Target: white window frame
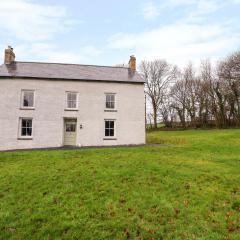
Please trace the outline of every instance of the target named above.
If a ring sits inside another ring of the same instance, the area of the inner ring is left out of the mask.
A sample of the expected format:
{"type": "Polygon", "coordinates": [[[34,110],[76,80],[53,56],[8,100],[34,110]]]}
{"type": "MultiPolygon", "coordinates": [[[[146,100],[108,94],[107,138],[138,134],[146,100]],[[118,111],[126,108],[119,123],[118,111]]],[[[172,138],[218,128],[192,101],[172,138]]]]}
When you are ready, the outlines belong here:
{"type": "Polygon", "coordinates": [[[116,140],[117,138],[117,128],[116,119],[104,119],[104,138],[102,139],[107,140],[116,140]],[[106,121],[113,121],[114,123],[114,136],[106,136],[105,133],[106,128],[105,127],[106,121]]]}
{"type": "Polygon", "coordinates": [[[117,109],[117,94],[116,93],[106,92],[105,95],[105,111],[116,111],[117,109]],[[114,108],[107,108],[106,104],[107,106],[107,95],[114,95],[114,108]]]}
{"type": "Polygon", "coordinates": [[[29,117],[20,117],[19,119],[19,123],[18,138],[21,139],[33,139],[33,128],[34,130],[33,122],[33,118],[29,117]],[[26,136],[22,135],[22,121],[25,120],[31,120],[32,122],[32,127],[31,125],[32,130],[31,132],[31,136],[26,136]]]}
{"type": "Polygon", "coordinates": [[[72,91],[66,91],[65,96],[65,110],[72,111],[77,111],[78,109],[78,92],[72,91]],[[68,94],[76,94],[76,108],[69,108],[68,105],[68,94]]]}
{"type": "Polygon", "coordinates": [[[22,89],[21,92],[21,109],[23,109],[34,110],[35,108],[35,90],[31,89],[22,89]],[[24,106],[24,96],[26,92],[32,92],[33,94],[33,106],[24,106]]]}

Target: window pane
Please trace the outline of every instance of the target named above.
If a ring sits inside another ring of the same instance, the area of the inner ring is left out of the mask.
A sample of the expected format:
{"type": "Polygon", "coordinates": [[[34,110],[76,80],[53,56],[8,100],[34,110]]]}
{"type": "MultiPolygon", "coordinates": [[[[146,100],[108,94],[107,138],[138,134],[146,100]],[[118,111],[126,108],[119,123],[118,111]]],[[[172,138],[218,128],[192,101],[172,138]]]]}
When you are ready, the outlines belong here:
{"type": "Polygon", "coordinates": [[[26,107],[33,107],[34,105],[34,92],[32,91],[24,91],[23,94],[23,106],[26,107]]]}
{"type": "Polygon", "coordinates": [[[109,129],[105,129],[105,136],[110,136],[110,130],[109,129]]]}
{"type": "Polygon", "coordinates": [[[115,108],[115,94],[107,94],[106,97],[106,108],[113,109],[115,108]]]}
{"type": "Polygon", "coordinates": [[[71,93],[67,93],[67,100],[70,101],[72,100],[71,93]]]}
{"type": "Polygon", "coordinates": [[[111,137],[109,136],[113,137],[114,135],[114,128],[115,122],[112,120],[106,120],[105,123],[105,136],[107,137],[111,137]]]}
{"type": "Polygon", "coordinates": [[[71,125],[70,124],[66,124],[66,132],[71,132],[71,125]]]}
{"type": "Polygon", "coordinates": [[[22,119],[21,122],[21,136],[32,136],[32,119],[22,119]]]}
{"type": "Polygon", "coordinates": [[[108,102],[112,99],[110,99],[110,95],[106,95],[106,102],[108,102]]]}
{"type": "Polygon", "coordinates": [[[26,136],[26,128],[22,128],[21,132],[21,136],[26,136]]]}
{"type": "Polygon", "coordinates": [[[23,119],[22,122],[22,127],[27,127],[27,121],[23,119]]]}
{"type": "Polygon", "coordinates": [[[32,128],[28,128],[26,129],[27,131],[27,136],[31,136],[32,134],[32,128]]]}
{"type": "Polygon", "coordinates": [[[28,100],[26,96],[24,96],[23,106],[26,107],[30,106],[29,105],[28,100]]]}
{"type": "Polygon", "coordinates": [[[111,106],[110,102],[106,102],[106,108],[111,108],[111,106]]]}
{"type": "Polygon", "coordinates": [[[114,106],[114,102],[110,102],[109,104],[111,109],[112,108],[113,110],[114,106]]]}
{"type": "Polygon", "coordinates": [[[29,128],[33,127],[32,126],[32,121],[30,120],[26,120],[26,126],[29,128]]]}
{"type": "Polygon", "coordinates": [[[114,128],[114,121],[109,121],[110,128],[114,128]]]}
{"type": "Polygon", "coordinates": [[[73,101],[72,104],[72,108],[76,108],[76,101],[73,101]]]}
{"type": "Polygon", "coordinates": [[[76,97],[76,93],[72,93],[71,96],[72,94],[72,100],[75,101],[76,101],[77,95],[76,97]]]}
{"type": "Polygon", "coordinates": [[[72,124],[71,127],[72,132],[75,132],[76,130],[76,125],[74,124],[72,124]]]}
{"type": "Polygon", "coordinates": [[[34,93],[32,92],[28,92],[28,95],[29,107],[33,107],[34,103],[34,93]]]}
{"type": "Polygon", "coordinates": [[[76,124],[68,123],[70,124],[66,124],[66,132],[75,132],[76,130],[76,124]]]}
{"type": "Polygon", "coordinates": [[[110,129],[110,136],[114,136],[114,129],[110,129]]]}
{"type": "Polygon", "coordinates": [[[77,93],[67,93],[67,108],[77,108],[77,93]]]}

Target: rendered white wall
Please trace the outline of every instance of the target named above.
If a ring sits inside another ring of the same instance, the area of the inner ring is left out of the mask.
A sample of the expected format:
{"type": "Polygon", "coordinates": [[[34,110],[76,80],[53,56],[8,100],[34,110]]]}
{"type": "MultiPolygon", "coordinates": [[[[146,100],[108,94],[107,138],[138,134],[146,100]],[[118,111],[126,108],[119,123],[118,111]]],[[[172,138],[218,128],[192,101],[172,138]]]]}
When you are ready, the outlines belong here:
{"type": "Polygon", "coordinates": [[[70,117],[77,118],[77,144],[84,146],[125,145],[134,144],[145,144],[145,125],[144,88],[143,84],[114,83],[106,82],[72,81],[40,80],[8,79],[0,79],[0,150],[53,147],[59,147],[63,145],[63,121],[64,117],[70,117]],[[19,117],[33,117],[33,140],[18,140],[19,117]],[[21,89],[31,89],[35,90],[35,110],[20,110],[21,89]],[[65,111],[65,91],[77,91],[79,94],[78,111],[65,111]],[[116,136],[117,140],[103,140],[104,136],[104,119],[116,119],[116,136]],[[117,112],[105,112],[105,92],[117,93],[117,112]],[[81,123],[83,128],[79,129],[81,123]]]}

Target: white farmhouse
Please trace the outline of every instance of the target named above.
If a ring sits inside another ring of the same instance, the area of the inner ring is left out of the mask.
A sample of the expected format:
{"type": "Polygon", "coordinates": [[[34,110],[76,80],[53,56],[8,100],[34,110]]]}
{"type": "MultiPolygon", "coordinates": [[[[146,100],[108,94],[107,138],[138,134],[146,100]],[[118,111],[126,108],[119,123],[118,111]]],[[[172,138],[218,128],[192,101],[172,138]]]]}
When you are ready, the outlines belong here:
{"type": "Polygon", "coordinates": [[[4,64],[0,66],[0,150],[40,148],[46,148],[66,146],[97,146],[118,145],[145,144],[145,111],[144,82],[136,70],[136,58],[132,55],[129,62],[129,67],[117,67],[71,64],[28,62],[15,61],[15,55],[12,48],[10,47],[5,50],[5,57],[4,64]]]}

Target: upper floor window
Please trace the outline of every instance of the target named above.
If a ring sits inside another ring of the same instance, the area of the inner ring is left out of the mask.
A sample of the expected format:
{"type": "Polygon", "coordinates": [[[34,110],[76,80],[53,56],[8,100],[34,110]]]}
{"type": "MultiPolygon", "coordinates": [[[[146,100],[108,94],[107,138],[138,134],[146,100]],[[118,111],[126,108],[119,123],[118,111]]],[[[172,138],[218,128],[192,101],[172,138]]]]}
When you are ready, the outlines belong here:
{"type": "Polygon", "coordinates": [[[34,90],[22,90],[22,94],[21,107],[26,108],[34,108],[34,90]]]}
{"type": "Polygon", "coordinates": [[[106,101],[105,108],[110,110],[114,110],[116,107],[116,94],[111,93],[107,93],[106,96],[106,101]]]}
{"type": "Polygon", "coordinates": [[[72,110],[77,110],[77,100],[78,96],[77,92],[67,92],[66,95],[66,108],[72,110]]]}

